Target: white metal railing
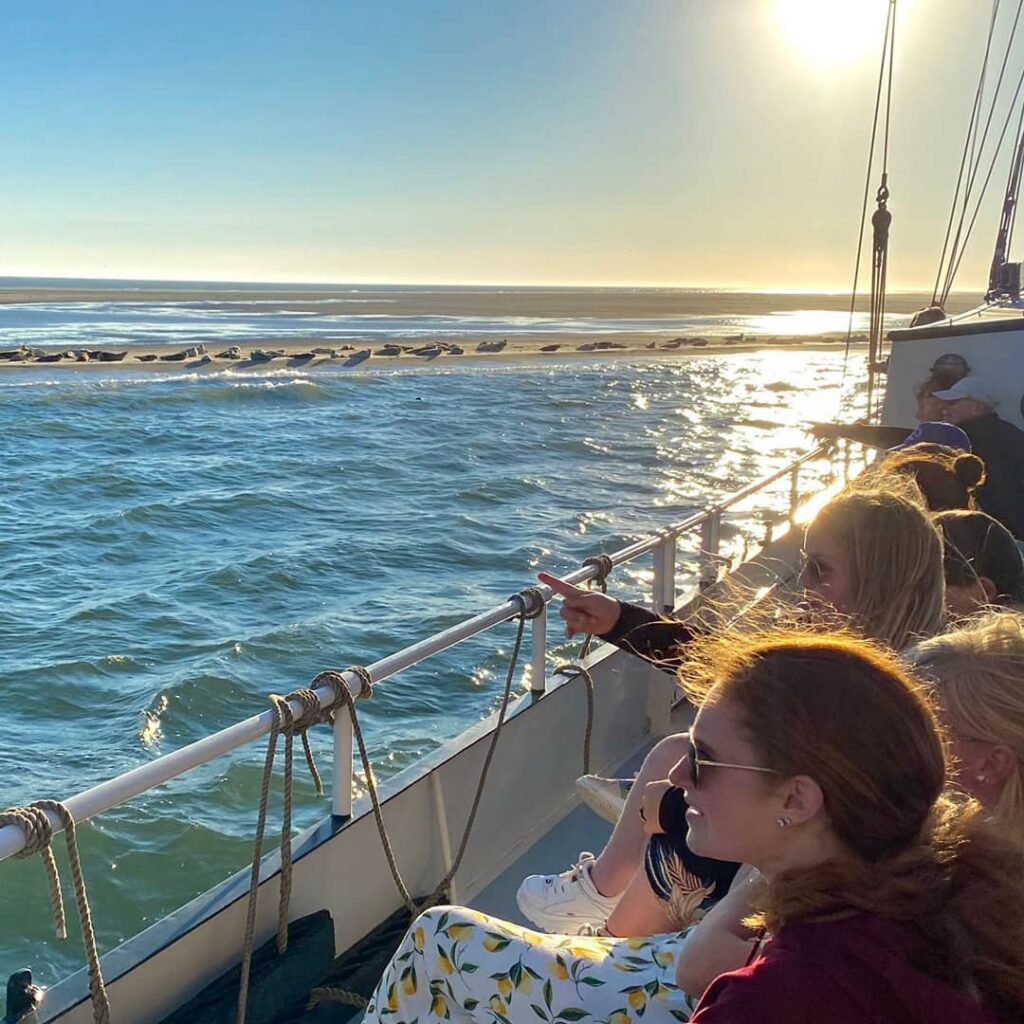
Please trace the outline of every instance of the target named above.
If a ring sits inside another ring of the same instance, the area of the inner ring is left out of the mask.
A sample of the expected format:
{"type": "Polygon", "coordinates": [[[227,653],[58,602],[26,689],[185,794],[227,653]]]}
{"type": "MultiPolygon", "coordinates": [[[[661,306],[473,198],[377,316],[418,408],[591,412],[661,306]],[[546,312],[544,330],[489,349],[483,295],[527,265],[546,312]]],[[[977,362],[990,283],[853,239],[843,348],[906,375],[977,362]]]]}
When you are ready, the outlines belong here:
{"type": "MultiPolygon", "coordinates": [[[[701,531],[701,586],[715,582],[722,562],[718,543],[723,512],[787,476],[791,477],[789,518],[792,522],[799,502],[799,471],[804,464],[834,452],[834,445],[824,443],[777,471],[758,480],[729,497],[676,524],[663,529],[608,556],[613,567],[654,553],[653,607],[660,613],[676,607],[676,549],[679,536],[698,527],[701,531]]],[[[69,798],[65,803],[76,822],[82,822],[269,733],[274,712],[265,711],[69,798]]],[[[374,684],[519,615],[520,601],[512,599],[365,667],[374,684]]],[[[348,714],[337,714],[334,727],[332,813],[339,816],[351,816],[353,736],[348,714]]],[[[542,694],[546,686],[547,626],[546,606],[553,596],[550,588],[539,586],[545,602],[545,612],[531,620],[531,690],[542,694]]],[[[0,861],[24,849],[25,835],[17,825],[0,826],[0,861]]],[[[597,576],[598,568],[587,565],[563,577],[572,584],[583,584],[597,576]]],[[[340,674],[353,695],[359,694],[363,683],[350,672],[340,674]]],[[[314,691],[324,707],[334,699],[334,690],[326,687],[314,691]]],[[[850,444],[843,441],[843,477],[849,478],[850,444]]],[[[55,833],[60,829],[60,821],[48,813],[55,833]]],[[[292,710],[298,715],[302,708],[293,701],[292,710]]]]}

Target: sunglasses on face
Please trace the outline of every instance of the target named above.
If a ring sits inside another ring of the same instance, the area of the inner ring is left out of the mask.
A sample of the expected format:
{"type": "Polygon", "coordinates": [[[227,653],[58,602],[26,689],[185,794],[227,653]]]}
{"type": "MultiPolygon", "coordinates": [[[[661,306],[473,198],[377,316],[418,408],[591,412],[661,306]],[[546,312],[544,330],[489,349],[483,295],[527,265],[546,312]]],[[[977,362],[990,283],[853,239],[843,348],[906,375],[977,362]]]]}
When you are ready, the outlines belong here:
{"type": "Polygon", "coordinates": [[[687,767],[689,780],[695,789],[700,785],[700,768],[705,767],[724,768],[729,769],[753,771],[764,773],[779,774],[776,770],[764,767],[721,762],[699,758],[696,746],[691,738],[688,743],[687,758],[687,767]]]}

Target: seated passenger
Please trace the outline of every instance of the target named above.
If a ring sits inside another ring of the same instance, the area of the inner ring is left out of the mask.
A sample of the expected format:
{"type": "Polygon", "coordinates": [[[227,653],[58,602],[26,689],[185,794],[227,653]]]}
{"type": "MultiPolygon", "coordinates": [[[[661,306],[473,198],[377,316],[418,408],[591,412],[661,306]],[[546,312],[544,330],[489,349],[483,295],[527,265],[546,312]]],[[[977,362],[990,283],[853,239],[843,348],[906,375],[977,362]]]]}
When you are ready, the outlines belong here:
{"type": "MultiPolygon", "coordinates": [[[[749,862],[760,872],[753,902],[767,933],[748,966],[719,977],[702,996],[692,1018],[698,1024],[757,1022],[796,1024],[901,1024],[930,1021],[991,1024],[1024,1016],[1024,898],[1019,848],[994,833],[973,803],[957,804],[941,796],[946,778],[943,742],[929,702],[896,659],[857,639],[810,634],[706,639],[699,643],[686,676],[688,693],[700,704],[688,752],[671,773],[692,804],[687,816],[692,849],[713,859],[749,862]]],[[[625,1024],[642,1016],[650,1024],[687,1020],[689,1013],[676,965],[686,955],[687,937],[676,934],[631,938],[548,936],[464,908],[437,907],[418,916],[385,970],[366,1011],[366,1022],[482,1022],[589,1021],[625,1024]]]]}
{"type": "MultiPolygon", "coordinates": [[[[936,708],[946,728],[952,760],[952,785],[977,800],[988,811],[1004,837],[1024,847],[1024,617],[1008,611],[992,611],[964,623],[958,628],[925,641],[906,653],[918,676],[931,686],[936,708]]],[[[758,879],[747,876],[743,885],[736,885],[707,915],[696,932],[689,937],[677,971],[680,986],[689,992],[702,993],[718,975],[745,964],[751,935],[742,923],[752,912],[758,879]]]]}
{"type": "Polygon", "coordinates": [[[964,623],[961,627],[921,643],[909,653],[918,674],[934,685],[936,701],[950,738],[955,784],[991,811],[1013,837],[1024,846],[1024,617],[1011,611],[992,611],[964,623]]]}
{"type": "Polygon", "coordinates": [[[986,605],[1024,605],[1024,558],[1009,531],[993,518],[980,511],[951,510],[933,515],[932,520],[943,536],[947,611],[954,615],[970,615],[986,605]]]}
{"type": "Polygon", "coordinates": [[[985,465],[979,457],[971,453],[937,444],[916,443],[889,451],[879,462],[868,471],[871,478],[883,485],[880,478],[889,473],[901,474],[913,479],[921,491],[928,509],[934,513],[950,509],[973,509],[977,507],[976,492],[985,480],[985,465]]]}
{"type": "Polygon", "coordinates": [[[1018,539],[1024,540],[1024,431],[998,416],[995,410],[998,403],[980,378],[968,375],[947,389],[933,392],[933,397],[944,402],[943,418],[961,427],[971,440],[972,450],[985,461],[987,481],[978,489],[979,506],[1002,523],[1018,539]]]}
{"type": "MultiPolygon", "coordinates": [[[[519,909],[533,924],[552,932],[576,932],[583,926],[602,928],[612,935],[649,934],[683,928],[725,892],[738,864],[716,867],[693,856],[685,844],[685,803],[680,790],[666,781],[670,767],[686,752],[687,734],[677,734],[661,740],[647,756],[608,842],[598,857],[582,853],[577,864],[560,874],[527,876],[516,895],[519,909]]],[[[942,629],[943,623],[942,545],[938,533],[918,503],[891,491],[846,489],[823,507],[807,530],[800,583],[818,608],[830,609],[863,635],[901,649],[942,629]]],[[[589,631],[663,667],[678,668],[697,630],[691,625],[662,619],[643,608],[569,586],[544,573],[540,579],[563,595],[562,616],[569,636],[589,631]]]]}

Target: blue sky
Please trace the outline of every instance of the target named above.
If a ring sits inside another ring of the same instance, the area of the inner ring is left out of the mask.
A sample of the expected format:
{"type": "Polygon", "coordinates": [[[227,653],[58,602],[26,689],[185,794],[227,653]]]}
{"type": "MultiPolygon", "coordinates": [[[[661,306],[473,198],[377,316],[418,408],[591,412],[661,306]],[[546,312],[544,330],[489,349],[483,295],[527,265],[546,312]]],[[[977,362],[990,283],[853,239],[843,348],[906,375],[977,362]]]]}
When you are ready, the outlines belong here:
{"type": "MultiPolygon", "coordinates": [[[[811,53],[793,37],[795,0],[466,0],[169,3],[69,2],[6,8],[0,90],[5,97],[0,274],[289,280],[658,284],[848,289],[885,1],[814,0],[852,9],[866,41],[851,54],[830,55],[838,22],[812,27],[811,53]]],[[[891,275],[897,286],[931,285],[986,28],[978,0],[902,0],[892,160],[894,226],[891,275]]],[[[980,220],[979,241],[959,284],[978,284],[985,276],[997,210],[980,220]]],[[[1003,188],[1002,165],[994,179],[993,196],[1003,188]]]]}

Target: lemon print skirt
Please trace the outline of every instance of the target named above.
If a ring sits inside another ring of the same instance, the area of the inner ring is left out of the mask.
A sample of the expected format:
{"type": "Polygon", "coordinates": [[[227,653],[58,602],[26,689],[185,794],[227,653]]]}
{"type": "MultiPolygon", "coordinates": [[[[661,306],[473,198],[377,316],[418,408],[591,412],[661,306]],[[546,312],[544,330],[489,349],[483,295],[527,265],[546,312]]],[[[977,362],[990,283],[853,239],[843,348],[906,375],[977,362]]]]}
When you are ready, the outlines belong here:
{"type": "Polygon", "coordinates": [[[440,1021],[522,1024],[581,1022],[588,1024],[626,1024],[642,1020],[650,1024],[688,1020],[694,1004],[675,984],[676,962],[687,933],[628,939],[553,935],[535,932],[464,907],[435,907],[417,917],[378,983],[364,1019],[385,1024],[421,1024],[440,1021]]]}

